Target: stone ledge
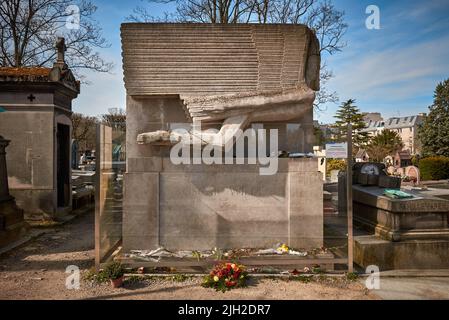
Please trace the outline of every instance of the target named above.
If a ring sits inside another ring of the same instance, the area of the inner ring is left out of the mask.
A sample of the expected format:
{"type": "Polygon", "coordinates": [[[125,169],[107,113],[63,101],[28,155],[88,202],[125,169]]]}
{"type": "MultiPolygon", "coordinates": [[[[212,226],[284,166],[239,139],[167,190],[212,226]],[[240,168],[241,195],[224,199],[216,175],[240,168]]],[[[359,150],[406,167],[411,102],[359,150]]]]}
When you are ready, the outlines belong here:
{"type": "Polygon", "coordinates": [[[367,236],[358,236],[354,237],[354,262],[365,268],[370,265],[377,265],[381,271],[397,269],[445,269],[449,268],[449,240],[412,240],[397,242],[392,242],[381,239],[373,235],[367,236]]]}

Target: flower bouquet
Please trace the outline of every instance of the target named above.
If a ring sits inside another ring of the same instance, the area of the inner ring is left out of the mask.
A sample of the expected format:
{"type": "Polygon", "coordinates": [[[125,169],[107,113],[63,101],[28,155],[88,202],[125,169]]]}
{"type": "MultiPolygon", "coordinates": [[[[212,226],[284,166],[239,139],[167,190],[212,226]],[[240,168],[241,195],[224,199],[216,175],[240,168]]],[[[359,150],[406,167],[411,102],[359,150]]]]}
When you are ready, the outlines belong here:
{"type": "Polygon", "coordinates": [[[231,289],[245,286],[248,275],[245,266],[234,263],[218,263],[208,275],[204,277],[203,282],[203,287],[207,287],[217,289],[215,290],[224,292],[231,289]]]}

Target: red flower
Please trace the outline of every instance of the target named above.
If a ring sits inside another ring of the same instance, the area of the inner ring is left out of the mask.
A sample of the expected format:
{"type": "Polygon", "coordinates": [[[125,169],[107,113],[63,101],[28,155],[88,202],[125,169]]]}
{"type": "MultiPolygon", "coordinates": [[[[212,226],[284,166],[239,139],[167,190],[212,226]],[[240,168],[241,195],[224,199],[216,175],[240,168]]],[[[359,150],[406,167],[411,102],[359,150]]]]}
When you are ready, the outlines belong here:
{"type": "Polygon", "coordinates": [[[231,287],[236,285],[237,283],[234,281],[226,281],[225,285],[228,287],[231,287]]]}
{"type": "Polygon", "coordinates": [[[298,275],[300,272],[296,269],[294,269],[294,270],[290,272],[294,275],[298,275]]]}

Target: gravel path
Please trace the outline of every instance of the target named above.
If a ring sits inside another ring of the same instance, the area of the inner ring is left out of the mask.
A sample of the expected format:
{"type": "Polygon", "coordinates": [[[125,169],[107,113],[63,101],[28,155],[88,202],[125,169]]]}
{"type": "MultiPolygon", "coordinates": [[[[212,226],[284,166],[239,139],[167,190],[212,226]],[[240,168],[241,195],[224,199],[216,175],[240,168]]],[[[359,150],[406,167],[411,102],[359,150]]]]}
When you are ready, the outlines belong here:
{"type": "Polygon", "coordinates": [[[234,300],[247,299],[376,299],[376,296],[366,291],[359,282],[348,282],[328,279],[321,282],[304,283],[296,281],[289,281],[266,279],[252,280],[247,288],[234,290],[226,293],[217,292],[200,287],[200,278],[192,278],[182,282],[177,282],[170,279],[156,279],[134,282],[126,282],[124,288],[113,289],[107,284],[98,285],[82,280],[80,290],[67,290],[65,284],[67,275],[65,271],[68,265],[77,265],[84,273],[94,265],[94,215],[92,211],[77,218],[64,226],[48,230],[44,235],[9,254],[0,257],[0,299],[230,299],[234,300]]]}

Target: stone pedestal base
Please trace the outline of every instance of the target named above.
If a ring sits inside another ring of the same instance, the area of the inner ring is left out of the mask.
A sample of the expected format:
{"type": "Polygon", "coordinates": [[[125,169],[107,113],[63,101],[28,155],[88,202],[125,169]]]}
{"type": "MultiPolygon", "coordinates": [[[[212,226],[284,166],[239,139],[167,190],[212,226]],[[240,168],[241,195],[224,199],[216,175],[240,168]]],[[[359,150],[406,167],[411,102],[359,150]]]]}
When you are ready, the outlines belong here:
{"type": "Polygon", "coordinates": [[[375,265],[379,267],[381,271],[387,270],[400,269],[445,269],[449,268],[449,240],[410,240],[398,242],[393,242],[381,239],[373,235],[361,236],[354,237],[354,262],[365,268],[370,265],[375,265]]]}
{"type": "Polygon", "coordinates": [[[16,204],[14,199],[6,201],[0,202],[0,247],[5,246],[17,240],[21,237],[26,233],[28,229],[27,225],[24,220],[23,210],[19,208],[16,204]]]}
{"type": "Polygon", "coordinates": [[[128,170],[124,178],[123,245],[124,251],[144,249],[151,250],[162,246],[170,250],[206,250],[216,247],[223,249],[238,248],[269,248],[279,243],[285,243],[296,249],[314,249],[323,246],[323,185],[321,175],[317,170],[317,159],[279,159],[278,173],[270,176],[259,175],[259,167],[255,165],[173,165],[168,158],[154,158],[129,159],[128,170]]]}
{"type": "Polygon", "coordinates": [[[449,223],[448,219],[449,209],[449,201],[441,198],[435,197],[427,193],[419,191],[405,190],[415,196],[410,199],[391,199],[383,195],[384,188],[372,187],[365,187],[353,185],[354,207],[354,221],[369,231],[374,231],[377,236],[385,240],[394,241],[417,240],[449,240],[449,223]]]}

